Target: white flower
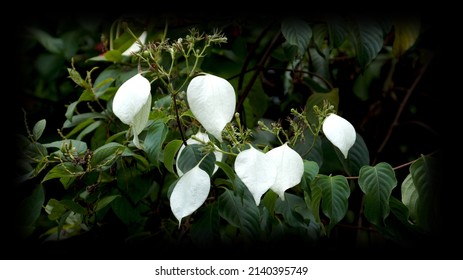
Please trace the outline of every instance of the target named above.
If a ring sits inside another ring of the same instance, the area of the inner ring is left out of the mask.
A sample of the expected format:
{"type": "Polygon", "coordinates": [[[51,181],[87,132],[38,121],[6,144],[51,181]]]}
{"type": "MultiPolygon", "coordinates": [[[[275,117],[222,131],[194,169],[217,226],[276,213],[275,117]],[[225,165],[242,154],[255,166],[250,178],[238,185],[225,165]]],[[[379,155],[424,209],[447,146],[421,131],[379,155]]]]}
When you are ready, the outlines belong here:
{"type": "Polygon", "coordinates": [[[268,160],[267,155],[251,146],[251,148],[240,152],[235,159],[234,168],[236,173],[246,186],[252,195],[257,205],[259,205],[262,196],[274,183],[277,175],[277,171],[276,167],[272,161],[268,160]]]}
{"type": "Polygon", "coordinates": [[[354,144],[356,140],[356,133],[355,129],[352,124],[345,119],[336,114],[332,113],[326,117],[323,123],[322,129],[325,135],[329,141],[341,151],[345,158],[347,158],[349,150],[354,144]]]}
{"type": "Polygon", "coordinates": [[[134,137],[133,142],[135,146],[141,149],[142,148],[139,142],[138,136],[143,130],[147,124],[151,107],[151,103],[152,97],[150,92],[151,88],[150,82],[140,74],[136,74],[121,85],[115,94],[112,105],[114,114],[124,123],[130,126],[133,130],[134,137]]]}
{"type": "Polygon", "coordinates": [[[190,82],[187,89],[187,98],[188,104],[193,114],[196,118],[206,130],[222,143],[222,132],[225,127],[232,119],[234,115],[236,103],[236,98],[233,86],[226,80],[217,76],[209,74],[204,74],[193,78],[190,82]]]}
{"type": "Polygon", "coordinates": [[[304,165],[302,157],[285,143],[279,147],[273,149],[266,153],[267,161],[271,162],[276,166],[277,174],[275,181],[272,185],[271,188],[274,192],[278,194],[281,199],[284,200],[284,192],[288,189],[300,183],[304,172],[304,165]]]}
{"type": "Polygon", "coordinates": [[[145,42],[147,37],[147,33],[145,30],[140,36],[137,41],[136,41],[126,50],[121,54],[124,56],[129,56],[141,50],[142,46],[141,44],[140,46],[140,41],[143,45],[145,42]]]}
{"type": "Polygon", "coordinates": [[[236,158],[234,166],[236,173],[250,191],[257,205],[259,205],[262,196],[267,190],[272,189],[284,201],[284,192],[288,189],[295,186],[300,183],[304,172],[304,165],[302,157],[285,143],[281,146],[273,149],[265,154],[262,152],[252,147],[239,153],[236,158]]]}
{"type": "MultiPolygon", "coordinates": [[[[179,177],[183,175],[183,171],[179,168],[178,162],[182,152],[185,147],[186,146],[182,144],[182,145],[179,150],[178,153],[176,160],[176,165],[177,173],[179,177]]],[[[199,131],[193,136],[198,139],[206,143],[210,141],[209,136],[205,133],[199,131]]],[[[202,143],[196,140],[191,137],[186,141],[188,145],[197,144],[202,144],[202,143]]],[[[223,156],[224,155],[220,152],[216,151],[214,153],[216,160],[217,161],[221,161],[223,156]]],[[[214,168],[213,174],[218,170],[218,166],[216,164],[214,168]]],[[[218,147],[215,145],[214,145],[214,146],[218,147]]]]}
{"type": "Polygon", "coordinates": [[[184,174],[177,182],[170,196],[170,206],[173,213],[179,222],[179,227],[183,217],[185,217],[191,214],[199,208],[206,200],[210,190],[210,177],[204,170],[200,169],[199,164],[184,174]]]}

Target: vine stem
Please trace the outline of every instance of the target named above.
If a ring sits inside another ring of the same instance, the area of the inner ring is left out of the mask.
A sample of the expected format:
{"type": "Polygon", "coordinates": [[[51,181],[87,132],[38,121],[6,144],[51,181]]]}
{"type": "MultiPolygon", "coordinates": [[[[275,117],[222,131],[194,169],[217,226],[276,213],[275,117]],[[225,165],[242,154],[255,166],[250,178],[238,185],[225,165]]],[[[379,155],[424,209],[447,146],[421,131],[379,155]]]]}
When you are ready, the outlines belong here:
{"type": "Polygon", "coordinates": [[[383,150],[390,138],[392,134],[394,128],[398,125],[400,117],[405,108],[405,106],[410,98],[416,87],[426,71],[432,59],[432,53],[431,56],[421,68],[417,76],[412,84],[406,92],[406,93],[401,103],[393,120],[388,129],[387,133],[382,142],[376,153],[376,156],[372,163],[372,164],[376,163],[377,160],[379,155],[383,150]]]}

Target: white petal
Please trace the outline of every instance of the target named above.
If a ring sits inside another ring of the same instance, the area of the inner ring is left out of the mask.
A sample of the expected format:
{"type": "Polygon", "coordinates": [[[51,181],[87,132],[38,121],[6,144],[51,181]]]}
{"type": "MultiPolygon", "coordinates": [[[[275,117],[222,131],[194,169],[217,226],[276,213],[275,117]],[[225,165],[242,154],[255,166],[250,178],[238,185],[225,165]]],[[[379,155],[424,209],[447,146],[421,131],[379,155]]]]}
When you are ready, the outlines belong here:
{"type": "Polygon", "coordinates": [[[199,208],[206,200],[210,190],[210,176],[197,165],[186,173],[179,179],[172,192],[170,198],[170,203],[171,209],[174,215],[178,220],[180,225],[182,218],[191,214],[199,208]]]}
{"type": "Polygon", "coordinates": [[[278,194],[281,199],[284,200],[284,192],[288,189],[300,183],[304,172],[304,165],[302,157],[285,143],[281,146],[273,149],[266,153],[266,160],[274,163],[277,169],[277,174],[276,179],[274,183],[271,188],[274,192],[278,194]]]}
{"type": "MultiPolygon", "coordinates": [[[[178,163],[180,156],[182,152],[185,147],[186,146],[182,144],[177,154],[176,163],[176,167],[178,176],[182,176],[183,175],[183,171],[178,167],[178,163]]],[[[196,138],[201,140],[206,143],[210,141],[209,136],[205,133],[198,131],[195,135],[196,138]]],[[[188,145],[195,144],[202,144],[202,143],[196,140],[191,137],[186,141],[188,145]]],[[[217,161],[221,161],[223,157],[223,153],[215,151],[217,152],[214,152],[216,160],[217,161]]],[[[218,166],[216,164],[214,168],[213,174],[218,170],[218,166]]],[[[218,147],[215,145],[214,145],[214,146],[218,147]]]]}
{"type": "Polygon", "coordinates": [[[251,148],[243,151],[238,154],[235,160],[234,167],[236,173],[250,191],[257,205],[259,205],[262,196],[275,182],[277,171],[276,167],[273,162],[268,160],[265,153],[258,150],[251,146],[251,148]]]}
{"type": "Polygon", "coordinates": [[[147,33],[145,30],[140,36],[137,41],[136,41],[126,50],[121,54],[124,56],[129,56],[133,54],[131,53],[135,53],[141,50],[142,45],[140,45],[139,41],[143,43],[144,44],[146,40],[147,34],[147,33]]]}
{"type": "Polygon", "coordinates": [[[133,142],[136,147],[141,149],[142,148],[139,142],[138,136],[145,127],[148,121],[151,108],[151,103],[152,97],[150,92],[151,88],[150,82],[140,74],[136,74],[121,85],[115,95],[113,101],[113,105],[112,105],[114,114],[124,123],[130,126],[133,130],[134,137],[133,142]]]}
{"type": "Polygon", "coordinates": [[[227,123],[231,121],[234,115],[236,103],[236,98],[233,86],[226,80],[217,76],[209,74],[205,74],[192,79],[187,88],[187,100],[192,113],[206,130],[221,142],[222,142],[222,131],[227,123]]]}
{"type": "Polygon", "coordinates": [[[345,158],[347,158],[349,150],[354,144],[356,140],[356,133],[355,129],[352,124],[345,119],[336,114],[331,114],[325,118],[322,128],[323,131],[328,140],[341,151],[345,158]]]}
{"type": "Polygon", "coordinates": [[[151,94],[150,92],[151,88],[150,82],[144,77],[140,74],[136,74],[121,85],[117,91],[114,97],[112,106],[114,114],[124,123],[131,126],[134,125],[134,121],[135,117],[142,109],[146,104],[151,94]]]}

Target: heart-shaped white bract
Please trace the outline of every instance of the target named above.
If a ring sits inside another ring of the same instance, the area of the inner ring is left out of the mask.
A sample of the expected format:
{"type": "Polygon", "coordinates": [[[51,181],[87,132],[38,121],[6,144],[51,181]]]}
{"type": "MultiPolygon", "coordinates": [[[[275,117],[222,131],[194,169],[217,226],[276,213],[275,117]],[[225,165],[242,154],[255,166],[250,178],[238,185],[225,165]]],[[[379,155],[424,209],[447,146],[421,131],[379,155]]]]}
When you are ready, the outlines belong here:
{"type": "MultiPolygon", "coordinates": [[[[176,165],[177,173],[179,177],[183,175],[183,171],[179,169],[178,164],[179,159],[184,148],[185,148],[185,144],[184,146],[183,143],[178,152],[176,160],[176,165]]],[[[199,131],[193,136],[198,139],[206,143],[210,141],[209,136],[205,133],[199,131]]],[[[195,144],[202,144],[202,143],[192,138],[190,138],[186,141],[188,145],[195,144]]],[[[214,152],[216,160],[217,161],[221,161],[223,156],[224,155],[220,152],[215,151],[217,152],[214,152]]],[[[214,168],[213,174],[218,170],[218,166],[216,164],[214,168]]],[[[215,145],[214,145],[214,146],[218,147],[215,145]]]]}
{"type": "Polygon", "coordinates": [[[285,143],[285,144],[273,149],[266,153],[266,160],[273,163],[276,166],[277,174],[275,181],[272,185],[271,188],[274,192],[278,194],[281,199],[284,200],[284,192],[288,189],[300,183],[304,172],[304,163],[302,157],[285,143]]]}
{"type": "Polygon", "coordinates": [[[234,168],[236,173],[250,191],[257,205],[259,206],[262,195],[274,184],[277,174],[276,166],[267,158],[266,154],[258,150],[251,146],[249,149],[240,152],[235,159],[234,168]]]}
{"type": "Polygon", "coordinates": [[[151,107],[151,86],[149,81],[140,74],[136,74],[121,85],[117,91],[114,97],[112,106],[114,114],[124,123],[128,125],[132,128],[134,136],[133,142],[136,147],[141,149],[142,148],[139,142],[138,136],[147,124],[151,107]]]}
{"type": "Polygon", "coordinates": [[[234,115],[236,103],[236,98],[234,88],[226,79],[210,74],[204,74],[193,78],[190,82],[187,88],[187,102],[194,116],[208,132],[221,142],[222,142],[222,132],[225,127],[232,119],[234,115]]]}
{"type": "Polygon", "coordinates": [[[210,177],[204,170],[200,169],[199,164],[187,172],[179,179],[170,196],[170,203],[171,209],[174,215],[178,220],[180,226],[182,218],[183,218],[191,214],[199,208],[206,200],[210,190],[210,177]]]}
{"type": "Polygon", "coordinates": [[[345,119],[336,114],[332,113],[326,117],[323,123],[322,128],[323,132],[329,141],[341,151],[345,158],[347,158],[349,150],[354,144],[356,140],[356,133],[355,129],[351,123],[345,119]]]}
{"type": "Polygon", "coordinates": [[[124,56],[129,56],[141,50],[142,46],[140,43],[144,44],[146,40],[147,36],[147,32],[145,30],[140,36],[137,41],[136,41],[126,50],[121,54],[124,56]]]}

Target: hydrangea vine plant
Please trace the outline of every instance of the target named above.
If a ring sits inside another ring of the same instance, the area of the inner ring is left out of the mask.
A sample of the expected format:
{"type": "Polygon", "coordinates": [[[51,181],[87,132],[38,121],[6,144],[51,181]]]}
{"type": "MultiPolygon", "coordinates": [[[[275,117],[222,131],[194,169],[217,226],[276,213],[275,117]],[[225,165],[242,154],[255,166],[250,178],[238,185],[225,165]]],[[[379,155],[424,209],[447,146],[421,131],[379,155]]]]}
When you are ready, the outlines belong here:
{"type": "MultiPolygon", "coordinates": [[[[302,20],[291,20],[281,22],[280,32],[284,42],[283,49],[289,53],[288,67],[294,75],[304,73],[300,78],[308,80],[318,91],[309,96],[303,107],[291,108],[286,119],[270,121],[254,116],[256,103],[244,95],[236,77],[230,78],[210,70],[206,65],[208,57],[219,53],[233,57],[231,53],[221,53],[221,45],[229,43],[227,37],[217,28],[208,34],[196,28],[171,33],[168,24],[158,30],[138,28],[116,21],[112,29],[125,31],[110,33],[108,45],[103,53],[86,61],[98,64],[84,75],[72,63],[68,70],[69,78],[82,89],[81,97],[68,105],[63,126],[58,130],[59,140],[43,144],[39,141],[47,123],[45,119],[36,123],[26,136],[18,136],[24,151],[22,159],[23,175],[18,179],[21,184],[36,180],[37,186],[29,201],[37,201],[44,207],[37,210],[37,218],[24,226],[24,234],[29,235],[40,229],[36,225],[43,215],[47,216],[46,229],[39,237],[48,241],[71,238],[104,226],[105,217],[114,215],[128,227],[134,238],[141,235],[156,236],[172,241],[184,238],[199,246],[212,242],[276,240],[290,234],[312,243],[329,235],[340,221],[349,218],[349,200],[352,192],[362,192],[364,214],[367,220],[389,237],[394,236],[394,230],[389,229],[391,218],[402,228],[432,228],[416,208],[426,208],[418,196],[426,182],[422,169],[435,164],[434,160],[424,156],[411,164],[410,177],[398,183],[392,166],[384,161],[371,166],[367,147],[362,137],[338,109],[339,98],[338,90],[319,74],[296,71],[310,61],[303,54],[310,54],[312,61],[324,62],[340,43],[333,40],[329,46],[320,37],[326,30],[302,20]],[[59,185],[68,193],[62,197],[46,197],[44,189],[49,185],[59,185]],[[403,195],[401,199],[393,198],[392,191],[400,183],[403,195]],[[336,172],[325,172],[326,161],[334,161],[336,172]],[[148,227],[153,219],[155,228],[148,227]]],[[[369,64],[379,52],[376,42],[367,42],[367,51],[354,43],[359,63],[369,64]]],[[[314,64],[321,74],[329,64],[314,64]]],[[[369,31],[382,34],[379,25],[369,31]]],[[[294,82],[297,77],[286,77],[286,83],[294,82]]],[[[344,40],[356,40],[345,33],[344,40]]],[[[326,22],[330,27],[337,26],[335,22],[326,22]]],[[[285,86],[288,95],[293,85],[285,86]]]]}

